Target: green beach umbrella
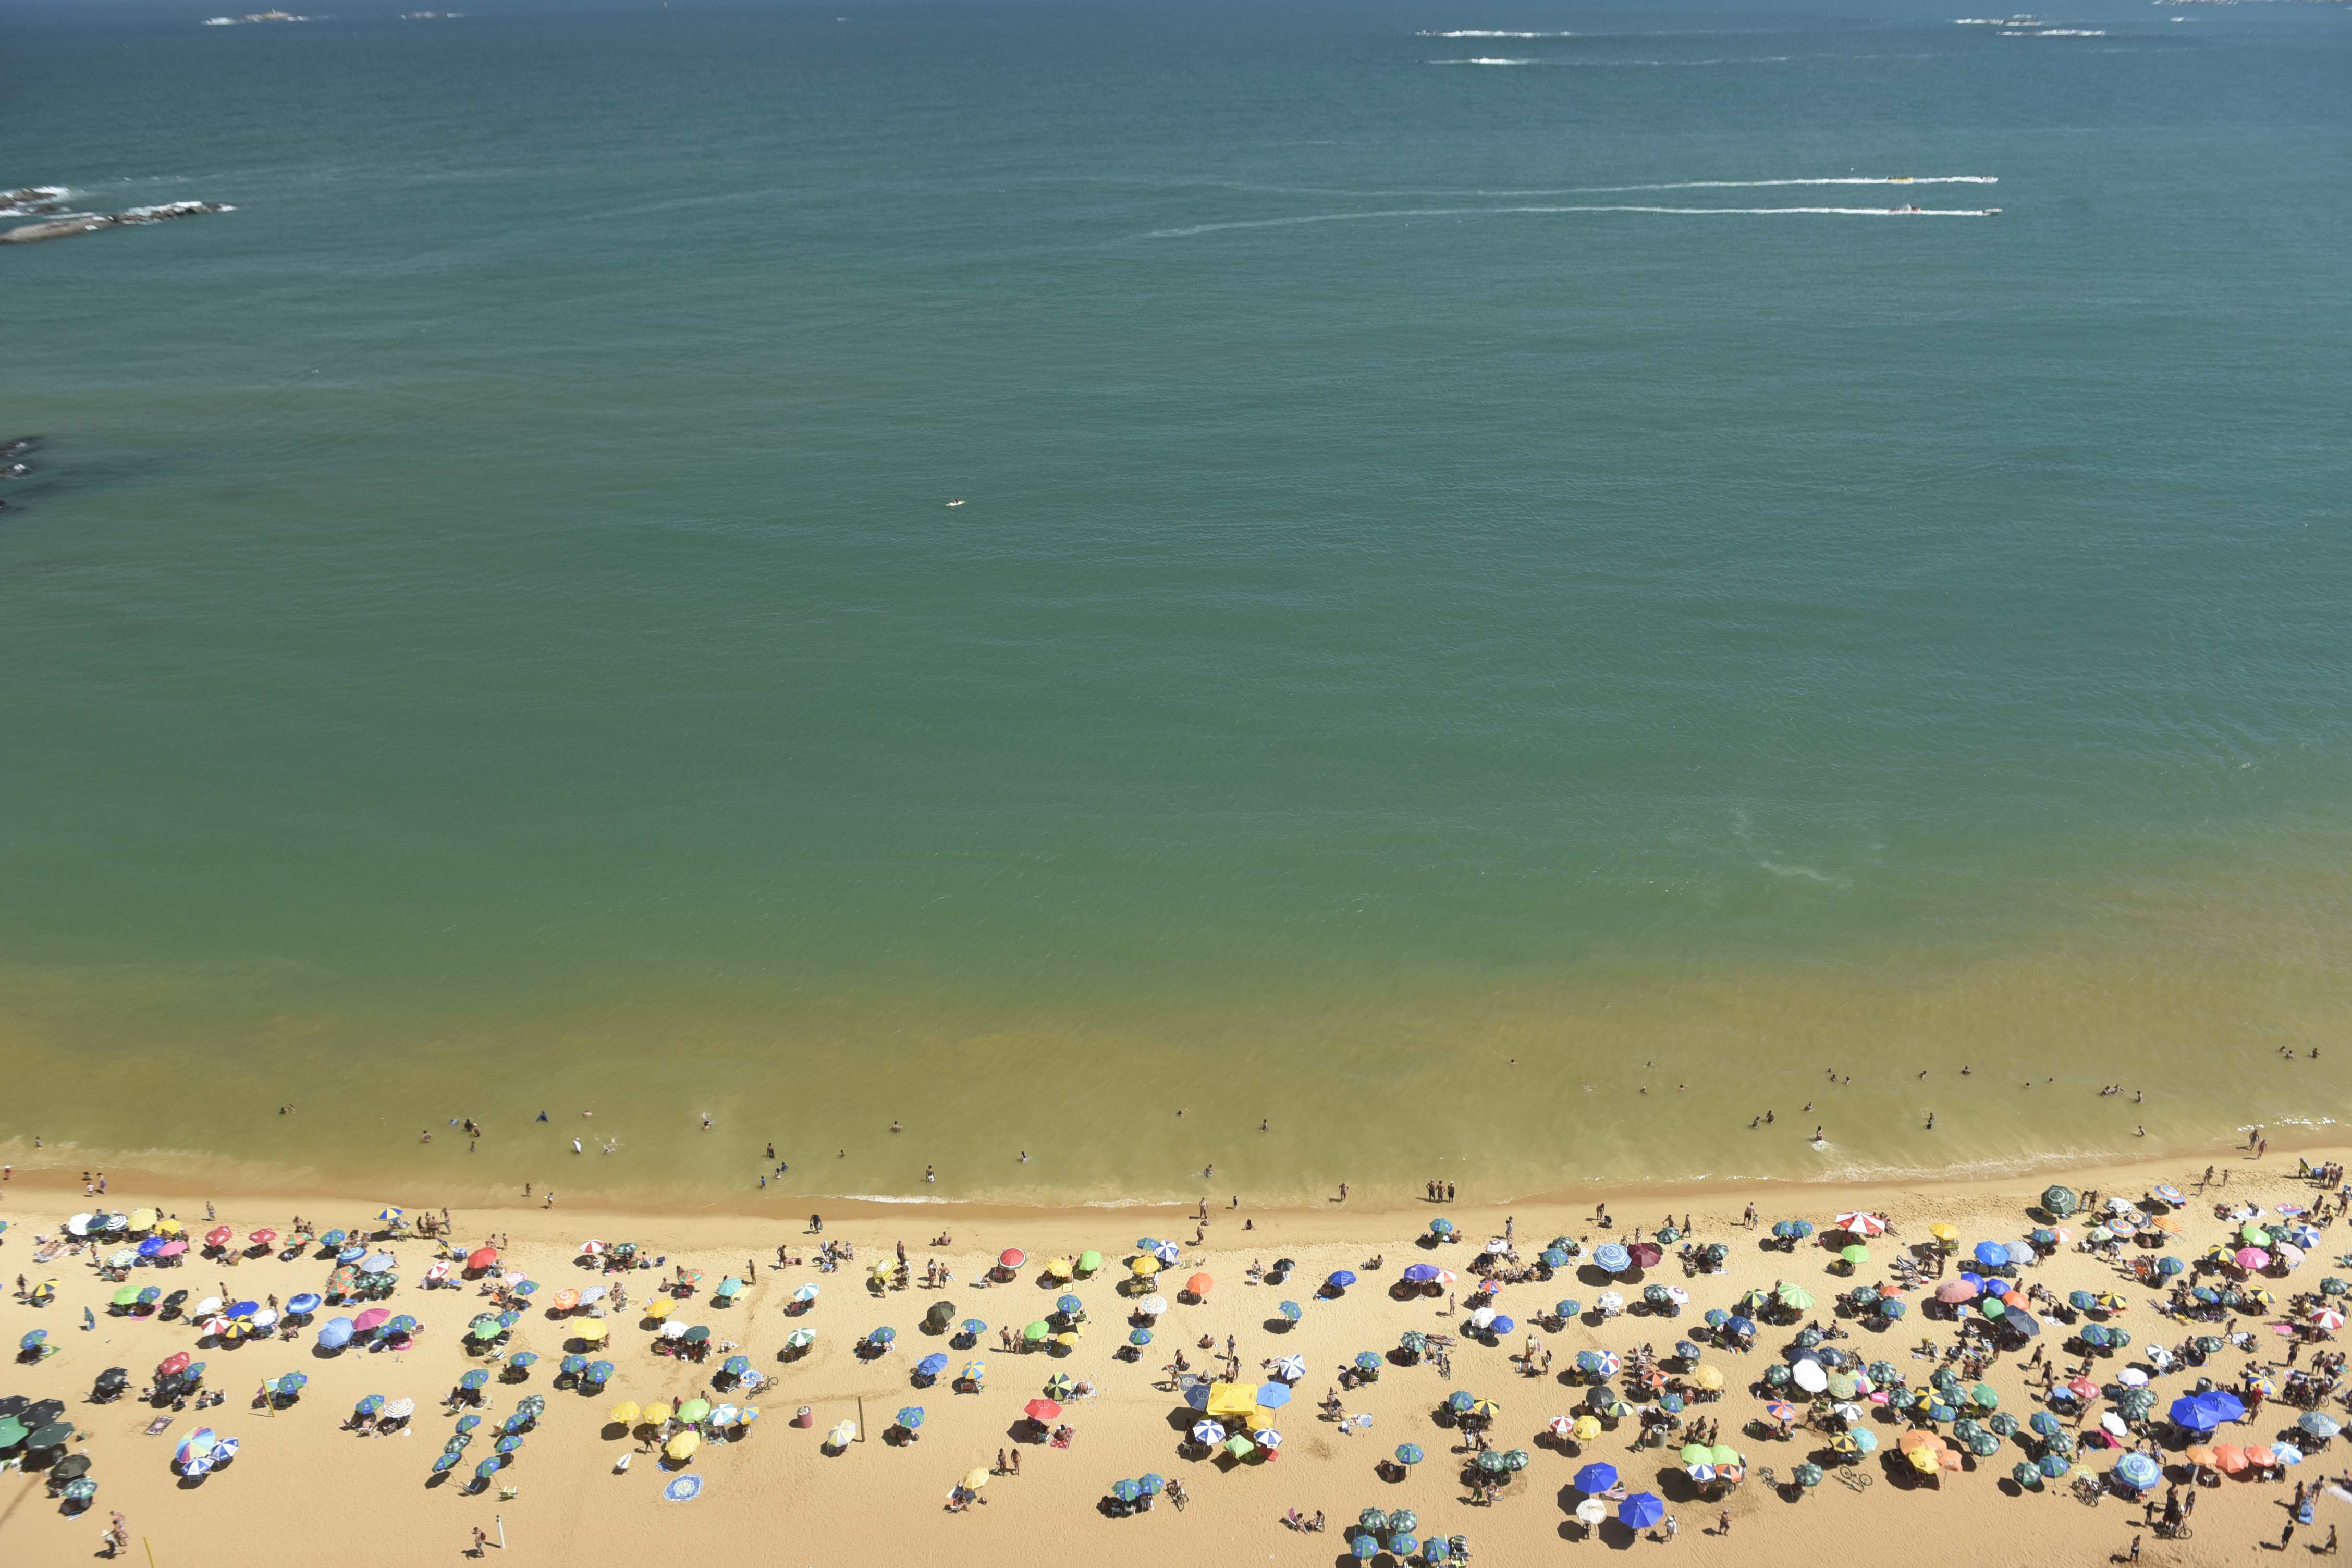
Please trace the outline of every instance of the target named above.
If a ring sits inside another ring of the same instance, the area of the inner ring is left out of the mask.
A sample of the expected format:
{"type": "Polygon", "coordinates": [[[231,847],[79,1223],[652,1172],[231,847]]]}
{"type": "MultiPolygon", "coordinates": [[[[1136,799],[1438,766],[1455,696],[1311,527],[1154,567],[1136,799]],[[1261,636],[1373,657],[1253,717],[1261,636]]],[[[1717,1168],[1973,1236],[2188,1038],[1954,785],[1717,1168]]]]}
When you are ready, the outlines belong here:
{"type": "Polygon", "coordinates": [[[1849,1266],[1856,1266],[1866,1263],[1870,1260],[1870,1250],[1865,1245],[1854,1244],[1841,1249],[1840,1258],[1849,1266]]]}
{"type": "Polygon", "coordinates": [[[1811,1293],[1793,1282],[1780,1284],[1776,1293],[1780,1301],[1790,1309],[1801,1311],[1811,1310],[1814,1304],[1814,1299],[1811,1293]]]}

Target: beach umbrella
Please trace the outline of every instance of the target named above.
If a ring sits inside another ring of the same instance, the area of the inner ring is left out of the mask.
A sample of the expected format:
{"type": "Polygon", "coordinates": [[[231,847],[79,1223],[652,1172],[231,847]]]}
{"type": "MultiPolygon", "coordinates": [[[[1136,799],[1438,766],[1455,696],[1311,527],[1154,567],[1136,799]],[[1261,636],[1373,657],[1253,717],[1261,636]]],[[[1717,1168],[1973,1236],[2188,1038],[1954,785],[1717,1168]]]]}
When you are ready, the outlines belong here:
{"type": "Polygon", "coordinates": [[[1266,1408],[1279,1408],[1286,1405],[1292,1396],[1292,1390],[1287,1384],[1280,1382],[1269,1382],[1259,1385],[1255,1395],[1257,1405],[1266,1408]]]}
{"type": "Polygon", "coordinates": [[[608,1361],[599,1360],[591,1363],[583,1375],[583,1381],[591,1385],[600,1384],[608,1380],[615,1369],[614,1363],[608,1361]]]}
{"type": "Polygon", "coordinates": [[[711,1407],[709,1402],[705,1398],[698,1396],[680,1402],[677,1407],[676,1419],[690,1424],[699,1423],[709,1415],[711,1407]]]}
{"type": "Polygon", "coordinates": [[[1156,1294],[1144,1297],[1135,1304],[1135,1311],[1140,1315],[1155,1317],[1164,1314],[1168,1310],[1168,1302],[1164,1297],[1156,1294]]]}
{"type": "Polygon", "coordinates": [[[1043,1425],[1057,1419],[1061,1414],[1061,1406],[1054,1400],[1041,1397],[1033,1399],[1024,1406],[1024,1415],[1032,1421],[1043,1425]]]}
{"type": "Polygon", "coordinates": [[[1625,1246],[1613,1242],[1601,1244],[1593,1252],[1593,1260],[1595,1265],[1606,1272],[1615,1274],[1625,1272],[1633,1267],[1632,1256],[1625,1246]]]}
{"type": "Polygon", "coordinates": [[[1333,1272],[1327,1279],[1327,1286],[1335,1290],[1342,1290],[1357,1283],[1357,1276],[1353,1271],[1343,1268],[1333,1272]]]}
{"type": "Polygon", "coordinates": [[[1193,1441],[1205,1447],[1212,1447],[1223,1442],[1228,1435],[1227,1430],[1223,1425],[1214,1421],[1204,1420],[1195,1424],[1191,1429],[1191,1436],[1193,1441]]]}
{"type": "Polygon", "coordinates": [[[1665,1510],[1663,1501],[1654,1494],[1645,1491],[1632,1494],[1618,1506],[1617,1514],[1622,1522],[1636,1531],[1654,1527],[1664,1519],[1665,1510]]]}
{"type": "Polygon", "coordinates": [[[2323,1441],[2332,1439],[2342,1431],[2341,1424],[2333,1417],[2316,1410],[2305,1412],[2298,1419],[2297,1426],[2302,1432],[2323,1441]]]}
{"type": "Polygon", "coordinates": [[[797,1328],[786,1336],[786,1348],[796,1351],[804,1349],[813,1342],[816,1336],[814,1330],[806,1328],[797,1328]]]}
{"type": "Polygon", "coordinates": [[[1000,1254],[998,1262],[1000,1268],[1008,1270],[1016,1270],[1024,1265],[1026,1258],[1025,1253],[1021,1248],[1007,1248],[1000,1254]]]}
{"type": "Polygon", "coordinates": [[[1577,1489],[1590,1496],[1607,1492],[1619,1484],[1619,1472],[1613,1465],[1596,1461],[1585,1466],[1576,1472],[1572,1483],[1577,1489]]]}
{"type": "Polygon", "coordinates": [[[2142,1453],[2135,1451],[2126,1454],[2115,1466],[2112,1474],[2125,1486],[2135,1490],[2146,1489],[2158,1484],[2161,1479],[2161,1471],[2156,1461],[2142,1453]]]}
{"type": "MultiPolygon", "coordinates": [[[[914,1370],[916,1375],[928,1378],[935,1378],[946,1370],[950,1359],[943,1354],[935,1352],[924,1357],[916,1363],[914,1370]]],[[[740,1377],[751,1369],[748,1358],[738,1356],[730,1358],[722,1369],[731,1377],[740,1377]],[[743,1364],[739,1368],[736,1363],[740,1362],[743,1364]]]]}
{"type": "Polygon", "coordinates": [[[1421,1463],[1425,1456],[1420,1446],[1410,1442],[1399,1446],[1393,1453],[1397,1463],[1409,1467],[1421,1463]]]}
{"type": "Polygon", "coordinates": [[[910,1431],[919,1429],[925,1418],[924,1407],[919,1406],[907,1406],[898,1410],[896,1416],[896,1423],[900,1428],[910,1431]]]}
{"type": "Polygon", "coordinates": [[[1811,1293],[1793,1282],[1780,1284],[1775,1294],[1781,1305],[1798,1311],[1809,1310],[1814,1306],[1814,1299],[1811,1293]]]}
{"type": "Polygon", "coordinates": [[[1815,1230],[1811,1222],[1801,1219],[1786,1219],[1774,1222],[1770,1228],[1770,1233],[1776,1239],[1797,1240],[1811,1237],[1815,1230]]]}
{"type": "Polygon", "coordinates": [[[664,1453],[673,1462],[685,1462],[699,1448],[701,1439],[698,1432],[689,1429],[678,1432],[668,1439],[664,1447],[664,1453]]]}

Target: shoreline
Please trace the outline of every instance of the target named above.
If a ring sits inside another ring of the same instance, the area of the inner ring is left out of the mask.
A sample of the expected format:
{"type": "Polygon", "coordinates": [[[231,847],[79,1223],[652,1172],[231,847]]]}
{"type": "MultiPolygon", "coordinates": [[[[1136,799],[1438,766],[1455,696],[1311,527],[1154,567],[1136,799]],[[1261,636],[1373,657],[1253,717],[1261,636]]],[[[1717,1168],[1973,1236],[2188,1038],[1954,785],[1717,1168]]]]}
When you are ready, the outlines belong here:
{"type": "MultiPolygon", "coordinates": [[[[1854,1170],[1801,1179],[1764,1175],[1670,1180],[1591,1176],[1567,1185],[1499,1195],[1466,1193],[1448,1204],[1350,1190],[1346,1204],[1244,1203],[1240,1211],[1258,1216],[1362,1215],[1375,1217],[1507,1205],[1546,1211],[1595,1203],[1664,1202],[1705,1205],[1737,1193],[1759,1202],[1799,1203],[1832,1194],[1895,1193],[1919,1197],[1980,1191],[2011,1183],[2030,1184],[2177,1168],[2183,1162],[2252,1163],[2255,1155],[2241,1144],[2168,1147],[2126,1160],[2106,1155],[2009,1162],[1987,1171],[1979,1161],[1940,1169],[1854,1170]]],[[[1103,1220],[1122,1213],[1192,1212],[1206,1198],[1213,1213],[1236,1212],[1206,1191],[1191,1197],[1083,1200],[1023,1204],[922,1195],[780,1192],[763,1206],[674,1188],[591,1189],[562,1213],[803,1224],[804,1214],[774,1211],[774,1203],[824,1205],[828,1215],[866,1219],[928,1214],[967,1223],[1103,1220]]],[[[92,1161],[89,1165],[15,1163],[11,1189],[72,1194],[84,1168],[107,1174],[110,1203],[123,1204],[126,1192],[145,1200],[258,1202],[279,1197],[312,1205],[331,1201],[392,1203],[406,1208],[426,1206],[412,1189],[427,1184],[414,1181],[324,1180],[314,1171],[290,1167],[283,1179],[205,1184],[173,1171],[92,1161]]],[[[2352,1143],[2331,1118],[2305,1125],[2264,1131],[2272,1157],[2343,1157],[2352,1143]]],[[[451,1209],[503,1214],[546,1212],[538,1197],[498,1197],[480,1188],[441,1183],[451,1209]]]]}

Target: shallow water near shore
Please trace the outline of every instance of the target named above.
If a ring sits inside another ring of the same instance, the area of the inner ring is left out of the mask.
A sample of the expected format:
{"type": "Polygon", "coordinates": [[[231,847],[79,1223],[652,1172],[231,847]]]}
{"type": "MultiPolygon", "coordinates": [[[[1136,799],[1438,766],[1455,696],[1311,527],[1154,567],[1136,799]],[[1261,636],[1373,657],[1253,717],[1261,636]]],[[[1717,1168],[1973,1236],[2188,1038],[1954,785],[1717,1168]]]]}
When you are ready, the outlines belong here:
{"type": "Polygon", "coordinates": [[[2343,1110],[2347,915],[2352,217],[2336,202],[2352,34],[2328,8],[2099,5],[2100,37],[2003,38],[1920,8],[1802,19],[1769,13],[940,10],[328,21],[272,28],[29,16],[8,172],[110,210],[185,197],[236,211],[13,253],[8,427],[48,437],[0,520],[1,1148],[131,1162],[638,1194],[848,1194],[1024,1203],[1412,1192],[1433,1177],[1491,1196],[1580,1184],[1994,1167],[2184,1147],[2343,1110]],[[1575,32],[1505,45],[1422,32],[1575,32]],[[1900,222],[1896,204],[1999,217],[1900,222]]]}

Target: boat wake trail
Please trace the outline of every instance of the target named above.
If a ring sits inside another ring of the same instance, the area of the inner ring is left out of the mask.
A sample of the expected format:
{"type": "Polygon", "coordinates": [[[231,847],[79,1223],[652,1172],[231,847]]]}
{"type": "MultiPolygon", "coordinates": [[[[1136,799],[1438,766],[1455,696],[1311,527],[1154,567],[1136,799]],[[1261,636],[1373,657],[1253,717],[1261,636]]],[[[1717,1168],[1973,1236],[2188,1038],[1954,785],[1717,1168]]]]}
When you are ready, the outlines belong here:
{"type": "Polygon", "coordinates": [[[1217,222],[1150,231],[1145,238],[1182,238],[1223,232],[1360,221],[1512,216],[1633,215],[1684,216],[1990,217],[2001,209],[1885,208],[1811,205],[1799,206],[1713,207],[1619,204],[1575,205],[1419,208],[1317,214],[1262,219],[1217,222]]]}

